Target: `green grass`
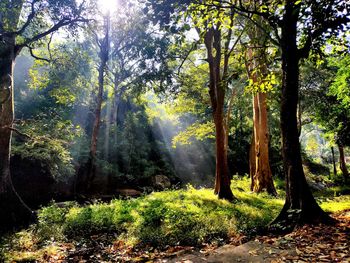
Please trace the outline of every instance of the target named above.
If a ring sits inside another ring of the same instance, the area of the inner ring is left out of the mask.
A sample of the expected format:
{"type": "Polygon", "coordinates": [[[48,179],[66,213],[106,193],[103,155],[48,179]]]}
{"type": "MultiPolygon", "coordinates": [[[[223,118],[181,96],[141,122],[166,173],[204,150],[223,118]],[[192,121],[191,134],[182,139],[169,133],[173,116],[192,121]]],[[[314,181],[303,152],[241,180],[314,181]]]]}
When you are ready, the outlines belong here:
{"type": "Polygon", "coordinates": [[[283,200],[270,197],[266,194],[256,195],[249,192],[249,181],[245,180],[235,180],[233,184],[234,193],[239,201],[233,203],[223,200],[218,200],[211,189],[195,189],[190,186],[182,190],[172,190],[154,193],[136,199],[122,200],[114,200],[109,203],[98,203],[82,207],[76,205],[65,208],[59,208],[54,204],[41,210],[39,216],[38,230],[51,228],[55,231],[44,230],[44,239],[55,238],[62,241],[62,237],[77,239],[108,231],[119,235],[123,234],[128,239],[138,244],[147,244],[160,247],[179,244],[186,245],[195,245],[205,242],[209,242],[215,239],[225,239],[238,232],[265,225],[275,217],[283,204],[283,200]],[[48,233],[53,235],[48,238],[48,233]]]}
{"type": "MultiPolygon", "coordinates": [[[[67,203],[65,207],[61,208],[54,203],[40,210],[38,223],[25,230],[18,233],[3,242],[9,249],[2,253],[10,260],[21,258],[40,257],[40,253],[50,253],[46,251],[53,242],[80,242],[80,240],[88,240],[91,236],[105,233],[114,234],[115,238],[122,240],[131,245],[143,246],[147,245],[160,248],[176,245],[188,245],[195,246],[204,243],[216,242],[226,240],[240,232],[266,225],[276,217],[284,202],[284,194],[282,188],[277,186],[279,197],[274,198],[266,194],[254,194],[249,191],[249,178],[233,179],[232,186],[234,194],[239,200],[234,203],[217,199],[212,189],[195,189],[190,186],[181,190],[171,190],[153,193],[136,199],[120,200],[113,200],[109,203],[97,203],[85,206],[80,206],[73,202],[67,203]]],[[[323,209],[330,212],[350,208],[350,196],[335,197],[329,194],[336,192],[341,189],[331,189],[330,192],[324,193],[324,197],[318,196],[317,199],[323,209]]]]}

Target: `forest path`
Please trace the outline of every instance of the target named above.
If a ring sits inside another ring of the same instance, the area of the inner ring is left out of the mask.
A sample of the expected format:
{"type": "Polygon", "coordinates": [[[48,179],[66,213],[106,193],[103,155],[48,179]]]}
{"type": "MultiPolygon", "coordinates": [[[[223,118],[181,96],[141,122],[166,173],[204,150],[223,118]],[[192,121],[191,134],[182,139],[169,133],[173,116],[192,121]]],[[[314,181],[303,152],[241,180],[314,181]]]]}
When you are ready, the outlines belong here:
{"type": "Polygon", "coordinates": [[[287,235],[277,237],[265,236],[257,237],[254,241],[250,241],[239,246],[227,245],[221,247],[206,256],[198,252],[193,252],[167,260],[162,260],[161,262],[177,263],[178,262],[195,263],[208,262],[212,263],[227,262],[296,262],[300,263],[305,262],[350,262],[350,210],[348,210],[332,215],[340,221],[334,226],[323,225],[311,226],[305,226],[298,229],[287,235]]]}

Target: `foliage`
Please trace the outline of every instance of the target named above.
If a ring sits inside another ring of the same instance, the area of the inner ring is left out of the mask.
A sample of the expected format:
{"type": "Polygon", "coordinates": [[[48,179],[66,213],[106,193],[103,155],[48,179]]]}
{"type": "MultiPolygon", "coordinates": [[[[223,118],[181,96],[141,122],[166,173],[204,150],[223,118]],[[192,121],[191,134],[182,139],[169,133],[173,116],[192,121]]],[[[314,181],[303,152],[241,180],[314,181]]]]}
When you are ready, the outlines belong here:
{"type": "Polygon", "coordinates": [[[321,66],[317,66],[310,62],[305,65],[303,71],[302,79],[306,82],[304,87],[302,90],[303,108],[306,114],[307,112],[306,119],[310,118],[323,128],[326,133],[333,143],[347,145],[350,143],[349,136],[349,117],[350,115],[347,103],[345,104],[347,89],[345,81],[347,72],[343,64],[347,59],[348,55],[345,55],[336,65],[335,58],[330,54],[321,66]]]}
{"type": "Polygon", "coordinates": [[[195,189],[189,185],[187,189],[160,192],[151,194],[140,198],[127,200],[114,200],[109,203],[96,203],[82,207],[72,203],[66,204],[63,208],[53,204],[40,210],[39,215],[39,222],[35,227],[42,241],[51,237],[72,237],[77,239],[106,231],[118,233],[125,233],[125,237],[138,243],[160,246],[183,244],[193,245],[212,241],[218,238],[225,238],[239,231],[265,225],[276,215],[282,204],[282,200],[272,198],[266,195],[255,196],[248,192],[249,183],[247,179],[236,179],[233,183],[233,188],[242,201],[234,204],[216,198],[210,189],[195,189]],[[46,231],[49,226],[57,231],[46,231]]]}
{"type": "Polygon", "coordinates": [[[330,67],[335,69],[336,71],[333,82],[329,88],[329,95],[331,95],[336,96],[338,101],[340,101],[340,102],[344,108],[349,108],[350,102],[350,87],[349,89],[350,81],[350,69],[349,71],[350,63],[350,55],[347,53],[342,56],[332,57],[329,59],[329,63],[330,67]]]}
{"type": "Polygon", "coordinates": [[[178,143],[183,145],[187,144],[191,144],[191,138],[193,137],[196,139],[201,141],[208,138],[213,139],[215,138],[214,131],[214,124],[211,122],[201,123],[195,122],[195,123],[187,127],[186,130],[179,133],[174,137],[173,136],[172,144],[175,149],[178,143]]]}
{"type": "Polygon", "coordinates": [[[47,115],[43,114],[42,116],[37,116],[36,120],[22,121],[18,127],[22,131],[22,135],[17,135],[14,141],[12,151],[12,155],[20,156],[23,160],[27,159],[35,162],[39,162],[42,166],[47,168],[53,178],[60,180],[65,180],[74,174],[74,171],[70,149],[70,145],[73,144],[74,139],[80,136],[81,130],[79,126],[75,126],[69,121],[62,120],[59,116],[55,116],[48,121],[47,119],[47,115]]]}

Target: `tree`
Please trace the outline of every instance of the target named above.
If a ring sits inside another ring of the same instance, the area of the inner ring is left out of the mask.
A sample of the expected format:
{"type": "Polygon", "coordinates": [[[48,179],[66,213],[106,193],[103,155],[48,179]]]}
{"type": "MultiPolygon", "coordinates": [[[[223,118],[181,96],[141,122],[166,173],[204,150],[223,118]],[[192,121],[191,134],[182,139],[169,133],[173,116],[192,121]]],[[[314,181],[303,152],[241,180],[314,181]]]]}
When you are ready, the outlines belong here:
{"type": "MultiPolygon", "coordinates": [[[[209,82],[208,86],[213,120],[215,125],[216,159],[215,192],[219,198],[230,200],[234,199],[230,186],[230,178],[227,155],[228,151],[228,124],[225,115],[225,103],[226,95],[229,83],[236,75],[230,66],[230,58],[240,36],[236,36],[233,31],[234,17],[234,11],[222,9],[219,5],[216,7],[202,5],[201,1],[195,2],[191,5],[191,1],[149,1],[146,6],[147,12],[151,6],[155,15],[153,17],[154,21],[159,23],[160,25],[176,32],[181,31],[181,29],[189,30],[191,26],[187,22],[192,23],[196,29],[201,41],[205,45],[207,56],[205,60],[209,66],[209,82]],[[186,21],[186,18],[181,14],[188,7],[187,15],[190,21],[186,21]],[[176,22],[174,27],[174,20],[176,22]]],[[[185,41],[184,35],[181,39],[185,41]]]]}
{"type": "Polygon", "coordinates": [[[97,44],[99,49],[98,58],[99,56],[98,75],[98,83],[97,90],[94,113],[94,120],[92,130],[90,149],[89,157],[87,161],[86,168],[86,190],[90,190],[93,181],[96,175],[96,157],[98,137],[100,129],[101,121],[101,115],[103,99],[104,91],[105,75],[110,54],[110,14],[109,12],[103,17],[104,23],[103,25],[104,35],[102,39],[96,38],[97,44]]]}
{"type": "Polygon", "coordinates": [[[344,146],[350,146],[349,124],[350,125],[349,121],[350,109],[349,105],[350,99],[349,84],[350,72],[349,68],[350,62],[350,56],[345,49],[345,53],[339,59],[335,57],[330,59],[330,66],[336,67],[336,73],[333,81],[329,88],[329,96],[335,96],[337,100],[338,109],[337,113],[342,112],[344,116],[342,118],[342,122],[337,125],[336,141],[339,151],[339,156],[340,168],[343,174],[345,181],[349,180],[349,173],[345,161],[344,146]]]}
{"type": "MultiPolygon", "coordinates": [[[[266,48],[267,40],[264,36],[264,32],[259,27],[252,25],[252,29],[247,31],[250,39],[250,45],[247,52],[248,56],[247,68],[248,76],[252,84],[253,94],[253,135],[250,152],[250,166],[251,190],[258,193],[265,190],[272,195],[277,195],[273,182],[269,159],[269,137],[268,124],[267,101],[267,94],[271,81],[267,78],[269,77],[267,65],[268,61],[267,60],[266,48]]],[[[260,26],[264,26],[262,22],[261,20],[260,26]]]]}
{"type": "Polygon", "coordinates": [[[206,48],[207,56],[206,60],[209,66],[209,93],[213,119],[215,127],[216,155],[216,167],[215,188],[214,192],[221,198],[230,200],[234,199],[230,186],[230,177],[228,166],[228,125],[229,117],[232,105],[230,103],[227,111],[225,114],[225,99],[227,99],[227,92],[229,84],[237,75],[230,64],[232,59],[232,53],[238,42],[242,34],[235,36],[233,29],[235,18],[235,12],[231,9],[227,12],[219,6],[213,8],[199,5],[194,6],[192,17],[198,33],[203,39],[204,44],[206,48]],[[205,16],[210,18],[203,18],[205,16]]]}
{"type": "MultiPolygon", "coordinates": [[[[85,1],[78,5],[74,0],[56,1],[34,0],[30,1],[14,0],[6,0],[0,2],[0,109],[0,186],[1,206],[7,204],[11,206],[13,198],[13,190],[11,186],[10,169],[10,160],[11,140],[14,120],[13,73],[15,59],[23,48],[27,47],[32,52],[34,45],[48,37],[61,28],[66,27],[74,28],[82,23],[88,22],[87,15],[87,7],[85,1]]],[[[7,206],[6,208],[16,212],[16,205],[12,205],[13,209],[7,206]]],[[[12,217],[10,211],[8,216],[12,217]]]]}
{"type": "MultiPolygon", "coordinates": [[[[106,124],[107,134],[114,133],[116,137],[116,129],[118,114],[118,107],[123,95],[127,96],[132,94],[136,97],[150,87],[150,83],[158,81],[170,74],[167,64],[168,41],[169,33],[156,31],[154,27],[148,24],[148,18],[143,14],[138,6],[130,4],[123,11],[119,11],[112,21],[110,38],[111,44],[110,61],[107,74],[113,86],[113,96],[109,113],[108,114],[106,124]]],[[[111,157],[109,147],[109,143],[106,144],[107,159],[111,157]]],[[[117,138],[113,138],[115,143],[117,138]]]]}

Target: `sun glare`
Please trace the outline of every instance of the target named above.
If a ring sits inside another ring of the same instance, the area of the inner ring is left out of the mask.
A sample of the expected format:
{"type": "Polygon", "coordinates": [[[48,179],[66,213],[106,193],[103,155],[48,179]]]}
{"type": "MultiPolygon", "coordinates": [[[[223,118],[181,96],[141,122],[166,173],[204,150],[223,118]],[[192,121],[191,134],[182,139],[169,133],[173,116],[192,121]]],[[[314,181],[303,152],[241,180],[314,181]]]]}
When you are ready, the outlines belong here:
{"type": "Polygon", "coordinates": [[[101,12],[105,14],[108,12],[112,13],[116,11],[118,8],[118,0],[98,0],[98,5],[101,12]]]}

